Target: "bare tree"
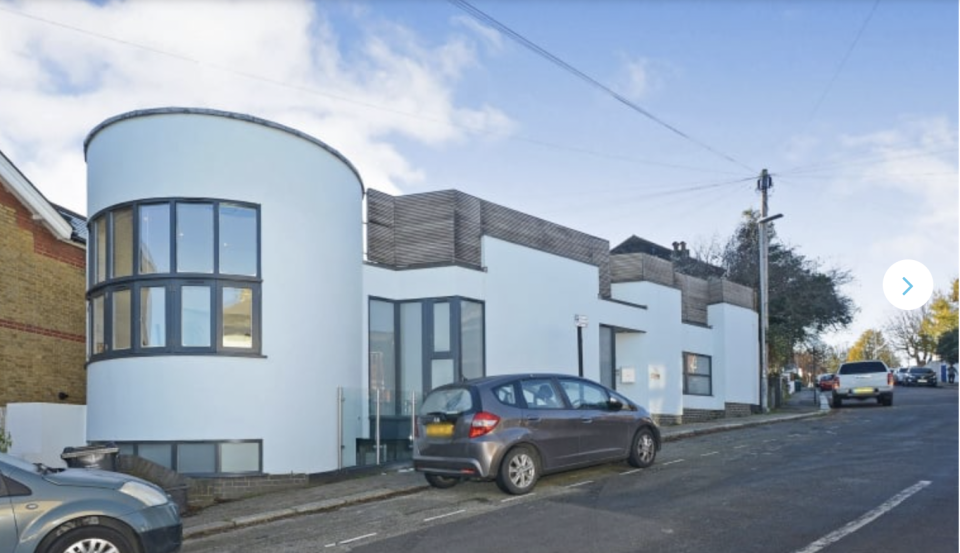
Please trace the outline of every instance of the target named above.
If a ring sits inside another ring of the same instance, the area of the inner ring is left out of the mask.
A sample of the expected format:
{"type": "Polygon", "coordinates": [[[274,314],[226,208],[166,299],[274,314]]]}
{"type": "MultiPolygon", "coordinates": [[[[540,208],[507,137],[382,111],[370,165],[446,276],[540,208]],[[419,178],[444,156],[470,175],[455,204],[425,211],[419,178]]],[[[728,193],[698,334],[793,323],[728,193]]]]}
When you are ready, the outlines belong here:
{"type": "Polygon", "coordinates": [[[936,351],[937,337],[929,334],[929,325],[924,322],[928,319],[928,307],[924,306],[918,309],[907,311],[902,311],[888,322],[886,330],[892,342],[897,349],[907,354],[908,359],[915,361],[917,366],[924,366],[932,360],[936,351]]]}

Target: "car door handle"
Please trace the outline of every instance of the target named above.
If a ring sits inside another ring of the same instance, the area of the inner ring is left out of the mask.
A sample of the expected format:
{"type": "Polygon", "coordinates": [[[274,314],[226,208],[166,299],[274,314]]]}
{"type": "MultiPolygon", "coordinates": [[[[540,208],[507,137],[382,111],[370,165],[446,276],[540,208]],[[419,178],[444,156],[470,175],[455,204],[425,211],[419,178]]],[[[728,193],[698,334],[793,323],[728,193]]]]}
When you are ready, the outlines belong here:
{"type": "Polygon", "coordinates": [[[588,424],[593,422],[593,419],[588,417],[584,417],[580,419],[582,423],[588,424]]]}
{"type": "Polygon", "coordinates": [[[542,420],[541,419],[540,417],[535,417],[531,416],[526,418],[526,421],[532,423],[538,423],[542,420]]]}

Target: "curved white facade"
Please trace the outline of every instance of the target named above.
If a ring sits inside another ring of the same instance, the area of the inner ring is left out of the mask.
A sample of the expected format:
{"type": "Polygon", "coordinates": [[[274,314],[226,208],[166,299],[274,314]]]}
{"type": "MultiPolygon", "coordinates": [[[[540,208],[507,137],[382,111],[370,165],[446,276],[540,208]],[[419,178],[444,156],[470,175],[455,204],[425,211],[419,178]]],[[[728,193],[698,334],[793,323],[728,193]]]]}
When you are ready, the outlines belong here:
{"type": "Polygon", "coordinates": [[[311,473],[337,469],[337,406],[332,400],[338,387],[361,387],[362,287],[362,182],[349,162],[325,144],[291,129],[247,116],[208,110],[168,108],[125,114],[105,122],[91,133],[87,143],[88,213],[92,216],[123,203],[163,198],[233,201],[258,206],[260,218],[260,356],[204,355],[146,355],[93,360],[88,367],[88,439],[133,442],[262,440],[262,471],[266,473],[311,473]]]}

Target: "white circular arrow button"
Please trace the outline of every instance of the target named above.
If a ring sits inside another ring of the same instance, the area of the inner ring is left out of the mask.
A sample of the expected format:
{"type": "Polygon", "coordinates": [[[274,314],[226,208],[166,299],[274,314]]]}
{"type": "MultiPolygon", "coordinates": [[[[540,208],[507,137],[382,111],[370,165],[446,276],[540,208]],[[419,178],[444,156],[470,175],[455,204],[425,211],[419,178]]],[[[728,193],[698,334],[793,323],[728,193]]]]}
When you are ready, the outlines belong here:
{"type": "Polygon", "coordinates": [[[920,262],[913,260],[902,260],[893,264],[886,272],[883,279],[883,290],[886,297],[891,304],[902,310],[912,310],[923,306],[929,299],[933,292],[933,279],[929,270],[920,262]]]}

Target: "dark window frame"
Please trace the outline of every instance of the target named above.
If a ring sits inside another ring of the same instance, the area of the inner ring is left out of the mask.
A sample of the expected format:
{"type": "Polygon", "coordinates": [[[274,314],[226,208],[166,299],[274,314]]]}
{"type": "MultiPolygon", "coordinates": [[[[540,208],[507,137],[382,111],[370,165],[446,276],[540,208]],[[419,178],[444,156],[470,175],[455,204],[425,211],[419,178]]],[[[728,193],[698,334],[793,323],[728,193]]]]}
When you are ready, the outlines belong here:
{"type": "Polygon", "coordinates": [[[683,395],[689,395],[705,397],[713,397],[713,378],[714,374],[713,367],[712,356],[692,352],[684,351],[682,355],[683,391],[683,395]],[[687,360],[688,356],[693,356],[707,359],[709,362],[709,374],[705,375],[701,374],[691,373],[687,372],[687,360]],[[690,391],[689,381],[691,378],[696,379],[706,379],[709,385],[707,393],[698,393],[690,391]]]}
{"type": "Polygon", "coordinates": [[[107,273],[102,281],[98,282],[97,265],[98,246],[94,245],[91,255],[93,262],[88,265],[88,288],[86,296],[90,308],[88,318],[92,328],[94,317],[92,298],[102,295],[104,303],[103,324],[105,348],[103,352],[95,352],[92,335],[88,342],[88,363],[112,358],[163,355],[219,355],[253,357],[262,357],[262,222],[261,205],[253,203],[227,199],[174,197],[170,198],[152,198],[117,204],[97,212],[90,220],[89,227],[95,230],[101,225],[106,226],[105,263],[107,273]],[[256,230],[256,275],[220,274],[219,269],[220,251],[219,234],[221,204],[254,209],[256,230]],[[212,253],[213,273],[191,273],[177,272],[177,206],[182,204],[210,204],[213,210],[212,228],[214,247],[212,253]],[[140,207],[167,204],[169,221],[167,273],[140,273],[140,207]],[[182,332],[181,299],[183,286],[206,286],[211,290],[210,322],[211,333],[210,346],[196,347],[182,346],[182,332]],[[247,288],[252,290],[252,327],[251,348],[223,346],[223,288],[247,288]],[[140,289],[154,287],[165,288],[165,333],[166,341],[164,346],[143,346],[140,325],[140,289]],[[130,208],[133,214],[132,259],[132,275],[113,277],[113,212],[130,208]],[[131,348],[116,351],[113,341],[113,292],[125,289],[131,291],[131,348]]]}
{"type": "Polygon", "coordinates": [[[170,452],[169,467],[178,473],[179,451],[179,445],[214,445],[215,465],[216,472],[207,473],[201,472],[180,473],[185,475],[202,477],[209,476],[221,477],[263,475],[263,439],[239,439],[237,440],[199,440],[153,441],[149,440],[135,441],[118,441],[114,442],[117,446],[133,448],[133,454],[137,456],[140,445],[170,445],[170,452]],[[227,473],[222,471],[222,461],[221,444],[237,444],[239,443],[254,443],[258,445],[258,470],[254,471],[233,472],[227,473]]]}
{"type": "MultiPolygon", "coordinates": [[[[388,303],[394,306],[393,313],[395,378],[398,388],[403,382],[402,352],[401,348],[403,344],[401,318],[401,306],[405,304],[419,304],[421,308],[421,378],[422,390],[417,390],[418,394],[425,394],[434,388],[432,381],[432,361],[437,360],[452,360],[454,365],[454,382],[464,381],[462,370],[463,364],[461,343],[462,329],[461,302],[466,301],[480,305],[482,319],[481,332],[482,376],[486,375],[487,358],[486,353],[486,301],[463,296],[449,296],[396,300],[379,296],[369,295],[367,299],[367,358],[369,363],[370,355],[370,323],[371,303],[375,301],[388,303]],[[449,351],[436,352],[434,348],[434,307],[435,303],[449,303],[450,331],[450,346],[449,351]]],[[[368,389],[373,390],[369,383],[370,369],[369,364],[367,369],[368,389]]]]}

